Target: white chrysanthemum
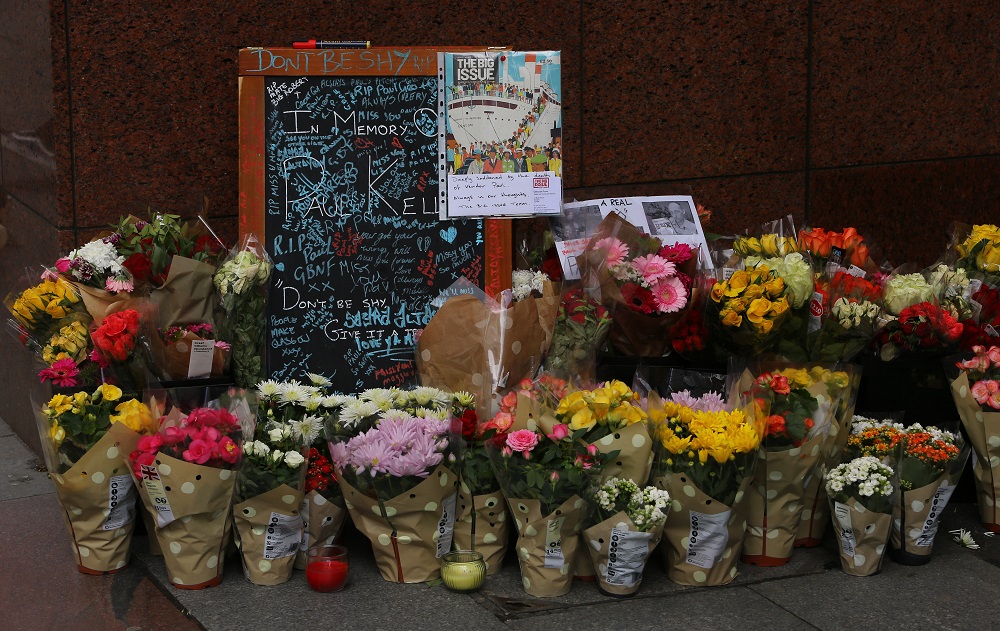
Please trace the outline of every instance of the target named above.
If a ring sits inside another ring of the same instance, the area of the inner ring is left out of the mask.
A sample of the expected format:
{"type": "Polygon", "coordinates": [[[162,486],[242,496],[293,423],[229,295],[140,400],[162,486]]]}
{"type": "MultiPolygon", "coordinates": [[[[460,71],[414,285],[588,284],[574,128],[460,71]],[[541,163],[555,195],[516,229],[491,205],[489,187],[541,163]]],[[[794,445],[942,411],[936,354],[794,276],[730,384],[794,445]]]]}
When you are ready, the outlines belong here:
{"type": "Polygon", "coordinates": [[[260,382],[257,387],[257,391],[260,398],[266,401],[269,401],[280,394],[282,390],[282,384],[274,380],[266,380],[260,382]]]}
{"type": "Polygon", "coordinates": [[[322,375],[314,373],[308,372],[305,374],[313,386],[322,387],[331,385],[331,381],[327,378],[322,375]]]}
{"type": "Polygon", "coordinates": [[[284,461],[287,466],[291,468],[297,468],[302,465],[305,460],[303,456],[299,452],[295,451],[290,451],[285,454],[284,461]]]}
{"type": "Polygon", "coordinates": [[[417,407],[426,407],[430,405],[432,401],[436,400],[442,391],[432,387],[422,386],[415,388],[409,392],[409,398],[417,407]]]}
{"type": "Polygon", "coordinates": [[[321,406],[324,397],[320,394],[314,394],[310,395],[302,405],[308,413],[313,413],[317,411],[321,406]]]}
{"type": "Polygon", "coordinates": [[[391,409],[381,413],[380,417],[380,421],[388,420],[393,421],[407,420],[407,419],[411,418],[410,414],[404,410],[395,409],[391,409]]]}
{"type": "Polygon", "coordinates": [[[469,392],[463,391],[454,392],[454,398],[455,402],[459,407],[466,408],[472,408],[475,404],[475,396],[469,392]]]}
{"type": "Polygon", "coordinates": [[[425,408],[421,407],[416,409],[414,413],[416,417],[443,421],[451,419],[451,412],[447,409],[439,409],[425,408]]]}
{"type": "Polygon", "coordinates": [[[82,258],[99,271],[111,271],[116,272],[121,269],[121,264],[124,260],[124,256],[119,256],[116,247],[111,243],[106,243],[101,240],[95,240],[70,253],[69,259],[82,258]]]}
{"type": "Polygon", "coordinates": [[[335,394],[322,397],[320,403],[322,407],[329,409],[333,409],[341,407],[350,397],[335,394]]]}
{"type": "Polygon", "coordinates": [[[309,415],[305,417],[300,421],[294,421],[290,423],[293,433],[293,437],[307,445],[311,444],[318,438],[323,426],[321,417],[309,415]]]}
{"type": "Polygon", "coordinates": [[[283,404],[298,404],[303,403],[308,399],[309,395],[304,385],[296,381],[284,383],[282,390],[278,396],[278,400],[283,404]]]}
{"type": "Polygon", "coordinates": [[[382,411],[388,410],[395,406],[397,401],[397,392],[390,389],[383,389],[377,388],[363,391],[359,396],[361,400],[373,403],[382,411]]]}
{"type": "Polygon", "coordinates": [[[342,407],[339,419],[342,423],[349,426],[357,424],[361,420],[365,418],[375,416],[384,411],[374,402],[355,399],[345,403],[342,407]]]}

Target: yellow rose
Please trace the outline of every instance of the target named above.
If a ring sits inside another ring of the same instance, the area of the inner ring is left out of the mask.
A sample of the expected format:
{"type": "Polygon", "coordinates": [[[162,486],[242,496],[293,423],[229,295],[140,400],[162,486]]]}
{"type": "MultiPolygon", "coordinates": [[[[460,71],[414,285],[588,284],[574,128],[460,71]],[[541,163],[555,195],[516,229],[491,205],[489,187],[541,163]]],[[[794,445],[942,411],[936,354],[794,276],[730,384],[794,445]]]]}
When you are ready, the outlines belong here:
{"type": "Polygon", "coordinates": [[[764,283],[764,287],[768,294],[772,299],[781,296],[785,289],[785,283],[782,277],[778,276],[764,283]]]}
{"type": "Polygon", "coordinates": [[[113,402],[121,398],[123,393],[121,389],[113,385],[105,383],[98,387],[98,388],[94,393],[95,400],[99,394],[104,401],[113,402]]]}
{"type": "Polygon", "coordinates": [[[982,270],[988,272],[995,272],[1000,271],[1000,247],[1000,243],[994,242],[986,245],[978,254],[976,258],[976,264],[982,270]]]}
{"type": "Polygon", "coordinates": [[[757,323],[752,323],[756,331],[761,334],[767,334],[772,330],[774,321],[770,319],[764,319],[757,323]]]}
{"type": "Polygon", "coordinates": [[[814,382],[814,380],[810,374],[810,372],[804,369],[789,368],[781,371],[781,373],[793,386],[800,387],[810,387],[814,382]]]}
{"type": "Polygon", "coordinates": [[[611,392],[614,397],[620,400],[624,400],[631,399],[633,395],[632,390],[622,382],[618,380],[611,380],[606,386],[611,392]]]}
{"type": "Polygon", "coordinates": [[[744,270],[736,270],[730,278],[724,291],[724,295],[730,297],[739,296],[746,288],[750,281],[750,275],[744,270]]]}
{"type": "Polygon", "coordinates": [[[768,315],[772,316],[776,318],[782,315],[789,309],[789,305],[787,300],[783,297],[779,299],[771,302],[771,309],[768,315]]]}
{"type": "Polygon", "coordinates": [[[731,300],[727,306],[727,308],[741,314],[745,312],[747,308],[748,304],[748,300],[741,298],[736,298],[738,299],[731,300]]]}
{"type": "Polygon", "coordinates": [[[723,325],[731,327],[739,327],[742,322],[742,316],[737,312],[730,310],[724,310],[720,315],[723,325]]]}
{"type": "Polygon", "coordinates": [[[771,302],[764,298],[759,298],[751,302],[746,314],[748,319],[751,322],[758,325],[771,308],[771,302]]]}
{"type": "Polygon", "coordinates": [[[717,303],[720,302],[724,295],[725,289],[725,285],[718,282],[714,284],[710,295],[712,300],[717,303]]]}
{"type": "Polygon", "coordinates": [[[764,286],[757,284],[750,284],[747,288],[742,297],[743,299],[748,300],[753,300],[758,298],[762,296],[764,292],[764,286]]]}
{"type": "Polygon", "coordinates": [[[118,404],[115,409],[118,414],[110,416],[111,423],[119,422],[137,432],[144,433],[150,433],[156,430],[149,408],[141,402],[135,399],[130,399],[118,404]]]}

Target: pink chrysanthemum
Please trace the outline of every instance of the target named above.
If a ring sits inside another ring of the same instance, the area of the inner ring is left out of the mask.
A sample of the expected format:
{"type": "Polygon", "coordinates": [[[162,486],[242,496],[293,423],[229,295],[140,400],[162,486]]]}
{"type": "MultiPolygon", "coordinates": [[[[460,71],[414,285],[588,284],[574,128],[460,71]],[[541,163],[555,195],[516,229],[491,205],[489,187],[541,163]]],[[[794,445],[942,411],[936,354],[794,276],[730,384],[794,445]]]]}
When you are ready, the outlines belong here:
{"type": "Polygon", "coordinates": [[[605,249],[607,253],[606,266],[611,268],[620,264],[625,261],[629,253],[629,249],[627,245],[612,236],[598,241],[595,245],[597,249],[605,249]]]}
{"type": "Polygon", "coordinates": [[[76,377],[79,373],[79,369],[73,359],[69,358],[64,358],[53,363],[50,367],[39,372],[39,377],[41,382],[51,380],[56,387],[72,387],[77,385],[76,377]]]}
{"type": "Polygon", "coordinates": [[[687,299],[687,292],[682,283],[677,277],[668,277],[658,282],[651,288],[658,311],[662,313],[673,313],[678,311],[686,305],[687,299]]]}
{"type": "Polygon", "coordinates": [[[654,253],[649,255],[638,257],[633,260],[633,264],[636,269],[650,286],[655,284],[662,279],[667,278],[676,274],[676,266],[672,263],[654,253]]]}

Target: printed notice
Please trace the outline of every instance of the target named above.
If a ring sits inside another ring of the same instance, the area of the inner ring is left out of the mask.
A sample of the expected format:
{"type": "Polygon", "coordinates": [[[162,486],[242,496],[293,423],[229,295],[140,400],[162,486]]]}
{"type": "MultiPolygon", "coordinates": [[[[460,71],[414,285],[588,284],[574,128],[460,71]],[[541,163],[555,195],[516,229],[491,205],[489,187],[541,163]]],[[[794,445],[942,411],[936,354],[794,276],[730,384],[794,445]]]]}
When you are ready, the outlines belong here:
{"type": "Polygon", "coordinates": [[[215,340],[193,340],[191,343],[191,350],[188,371],[188,378],[192,379],[205,378],[210,377],[214,355],[215,340]]]}
{"type": "Polygon", "coordinates": [[[162,528],[171,523],[175,520],[158,471],[156,467],[151,465],[140,465],[141,478],[152,505],[156,513],[158,527],[162,528]]]}
{"type": "Polygon", "coordinates": [[[546,530],[546,541],[544,567],[548,569],[560,569],[564,566],[565,560],[561,545],[561,530],[565,517],[560,517],[553,520],[548,520],[546,530]]]}
{"type": "Polygon", "coordinates": [[[268,523],[265,538],[264,559],[271,560],[286,557],[296,554],[299,549],[303,527],[302,518],[298,515],[286,515],[272,511],[268,523]]]}
{"type": "Polygon", "coordinates": [[[844,554],[852,558],[855,554],[856,541],[851,524],[850,513],[850,507],[845,504],[839,502],[835,502],[835,517],[841,528],[841,547],[844,554]]]}
{"type": "Polygon", "coordinates": [[[561,208],[562,190],[561,179],[551,172],[506,173],[471,175],[453,175],[448,178],[448,214],[449,218],[470,217],[492,217],[546,215],[559,215],[561,208]]]}
{"type": "Polygon", "coordinates": [[[931,505],[930,510],[922,526],[921,531],[915,542],[917,546],[931,546],[937,533],[940,523],[940,517],[948,503],[952,494],[955,489],[955,485],[949,483],[948,479],[941,482],[931,501],[931,505]]]}
{"type": "Polygon", "coordinates": [[[721,557],[728,543],[728,531],[727,527],[731,511],[727,511],[717,514],[704,514],[692,510],[690,514],[690,532],[687,559],[687,563],[706,569],[712,568],[721,557]]]}
{"type": "Polygon", "coordinates": [[[437,542],[436,557],[439,558],[451,550],[453,538],[456,512],[457,493],[442,501],[442,510],[437,529],[437,542]]]}
{"type": "Polygon", "coordinates": [[[109,513],[103,526],[103,530],[116,530],[133,521],[135,514],[135,488],[131,475],[125,474],[111,477],[109,487],[109,513]]]}
{"type": "Polygon", "coordinates": [[[612,530],[606,574],[606,580],[608,584],[629,587],[633,586],[642,581],[642,572],[649,554],[649,544],[652,538],[652,533],[632,531],[616,528],[612,530]]]}

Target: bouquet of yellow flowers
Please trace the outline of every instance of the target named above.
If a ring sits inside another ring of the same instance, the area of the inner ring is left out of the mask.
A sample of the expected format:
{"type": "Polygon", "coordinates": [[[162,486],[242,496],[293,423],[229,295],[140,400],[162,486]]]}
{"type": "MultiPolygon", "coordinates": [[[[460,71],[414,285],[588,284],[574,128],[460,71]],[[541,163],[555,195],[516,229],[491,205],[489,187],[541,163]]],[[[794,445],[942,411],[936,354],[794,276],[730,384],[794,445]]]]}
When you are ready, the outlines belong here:
{"type": "Polygon", "coordinates": [[[763,433],[763,411],[753,405],[748,410],[718,411],[698,411],[673,402],[651,402],[649,411],[654,440],[654,455],[652,481],[658,488],[668,491],[673,501],[664,532],[668,578],[675,582],[690,585],[721,585],[732,581],[737,573],[735,562],[740,555],[746,524],[746,499],[763,433]]]}
{"type": "Polygon", "coordinates": [[[157,428],[149,409],[137,399],[125,399],[121,390],[113,385],[103,384],[91,393],[83,391],[70,394],[55,394],[36,413],[44,458],[60,502],[80,573],[101,574],[117,571],[127,565],[136,512],[137,491],[122,457],[130,452],[140,440],[140,433],[153,433],[157,428]]]}
{"type": "Polygon", "coordinates": [[[719,343],[718,355],[747,354],[758,354],[769,349],[777,339],[777,333],[789,312],[789,300],[785,280],[765,264],[749,270],[735,270],[728,280],[715,283],[711,290],[706,321],[712,331],[712,337],[719,343]]]}
{"type": "Polygon", "coordinates": [[[954,249],[958,257],[956,267],[964,269],[970,278],[975,278],[991,286],[997,286],[1000,282],[1000,226],[989,224],[976,224],[971,227],[964,225],[956,226],[954,237],[954,249]]]}

